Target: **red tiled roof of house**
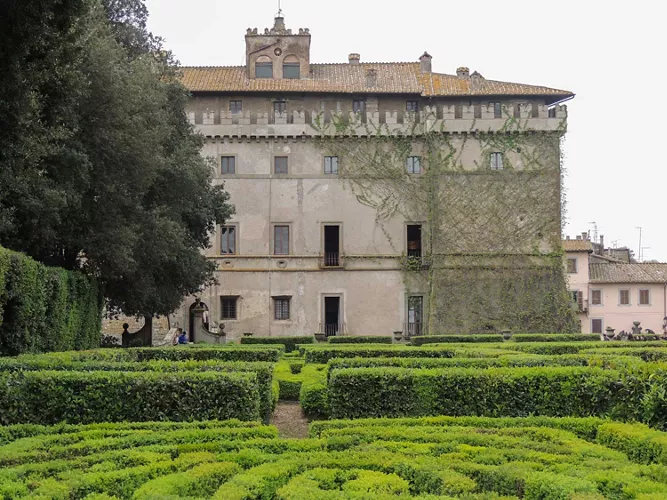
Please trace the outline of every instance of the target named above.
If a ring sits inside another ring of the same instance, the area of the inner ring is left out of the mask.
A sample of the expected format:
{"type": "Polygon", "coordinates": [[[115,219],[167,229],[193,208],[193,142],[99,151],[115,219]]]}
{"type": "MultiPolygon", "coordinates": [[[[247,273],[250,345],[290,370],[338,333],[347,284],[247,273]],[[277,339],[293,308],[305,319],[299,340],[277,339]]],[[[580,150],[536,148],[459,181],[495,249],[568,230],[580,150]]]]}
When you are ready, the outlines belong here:
{"type": "Polygon", "coordinates": [[[585,252],[583,251],[591,252],[593,251],[593,247],[591,242],[587,240],[569,239],[571,240],[562,240],[563,249],[567,252],[585,252]]]}
{"type": "Polygon", "coordinates": [[[192,92],[277,92],[332,93],[415,94],[427,97],[444,96],[499,96],[503,95],[544,96],[551,97],[551,103],[575,95],[569,91],[538,86],[482,79],[460,78],[454,75],[434,73],[421,73],[420,63],[398,62],[396,63],[365,63],[357,65],[345,64],[311,64],[311,73],[307,78],[295,79],[251,79],[247,77],[245,66],[225,67],[183,67],[181,82],[192,92]],[[367,87],[367,73],[371,68],[376,71],[376,86],[367,87]]]}
{"type": "Polygon", "coordinates": [[[592,263],[589,264],[590,282],[593,283],[667,283],[667,263],[592,263]]]}

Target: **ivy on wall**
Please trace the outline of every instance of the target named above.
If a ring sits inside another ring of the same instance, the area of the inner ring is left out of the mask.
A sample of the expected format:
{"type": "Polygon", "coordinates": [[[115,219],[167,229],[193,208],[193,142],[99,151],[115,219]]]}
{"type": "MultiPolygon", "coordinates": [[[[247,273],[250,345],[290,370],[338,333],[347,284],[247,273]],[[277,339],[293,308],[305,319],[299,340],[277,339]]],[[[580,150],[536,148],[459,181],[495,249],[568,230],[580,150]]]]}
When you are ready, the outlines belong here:
{"type": "Polygon", "coordinates": [[[498,132],[487,133],[476,130],[475,121],[467,134],[449,134],[442,121],[422,117],[424,123],[408,120],[401,126],[367,123],[335,116],[330,123],[315,119],[319,145],[326,154],[339,157],[339,176],[361,204],[375,209],[376,219],[396,253],[403,252],[403,244],[392,240],[385,226],[393,218],[422,223],[422,260],[401,256],[406,292],[425,295],[424,334],[494,331],[509,328],[516,332],[571,332],[579,330],[564,276],[560,240],[563,203],[560,145],[565,129],[565,118],[554,131],[531,131],[527,121],[507,116],[498,132]],[[406,160],[411,156],[420,156],[420,173],[409,173],[406,160]],[[502,170],[492,170],[492,153],[502,153],[502,170]]]}

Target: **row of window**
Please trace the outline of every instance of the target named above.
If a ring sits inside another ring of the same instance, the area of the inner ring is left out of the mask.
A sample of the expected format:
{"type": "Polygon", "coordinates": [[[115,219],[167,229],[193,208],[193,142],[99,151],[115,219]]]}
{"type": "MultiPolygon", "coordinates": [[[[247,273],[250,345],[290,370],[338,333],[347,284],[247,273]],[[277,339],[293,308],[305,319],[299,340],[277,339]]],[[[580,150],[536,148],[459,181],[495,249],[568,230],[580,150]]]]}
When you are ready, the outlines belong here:
{"type": "MultiPolygon", "coordinates": [[[[325,265],[329,267],[336,267],[340,265],[339,255],[341,252],[342,228],[340,224],[324,224],[323,229],[324,254],[328,259],[325,265]]],[[[273,224],[273,255],[290,255],[290,224],[273,224]]],[[[422,224],[407,224],[405,236],[408,256],[417,258],[422,256],[422,224]]],[[[238,226],[234,225],[221,226],[220,237],[220,255],[237,255],[237,248],[238,226]]]]}
{"type": "MultiPolygon", "coordinates": [[[[618,304],[627,306],[631,305],[631,290],[627,289],[619,289],[618,304]]],[[[602,298],[602,290],[597,289],[595,290],[591,290],[590,304],[593,306],[599,306],[603,305],[602,298]]],[[[638,305],[650,305],[650,289],[640,289],[638,295],[638,305]]],[[[580,309],[584,308],[582,303],[583,297],[582,292],[577,291],[573,291],[572,294],[574,301],[579,303],[580,309]]]]}
{"type": "MultiPolygon", "coordinates": [[[[267,56],[262,56],[257,59],[255,66],[255,78],[274,78],[273,61],[267,56]]],[[[295,56],[287,56],[283,62],[283,78],[292,79],[300,79],[300,64],[298,60],[295,56]]]]}
{"type": "MultiPolygon", "coordinates": [[[[284,175],[289,174],[289,158],[286,156],[275,156],[273,159],[273,174],[284,175]]],[[[236,156],[222,156],[220,171],[221,175],[232,175],[237,173],[236,164],[236,156]]],[[[339,167],[340,161],[338,156],[325,156],[323,168],[324,174],[329,175],[337,175],[339,172],[339,167]]],[[[406,172],[409,174],[422,174],[422,156],[409,156],[406,160],[406,172]]],[[[493,152],[490,156],[490,168],[493,170],[503,170],[503,153],[499,152],[493,152]]]]}
{"type": "MultiPolygon", "coordinates": [[[[352,108],[354,113],[358,113],[365,114],[367,105],[366,99],[353,99],[352,108]]],[[[286,113],[287,109],[287,101],[281,100],[272,101],[274,114],[279,115],[286,113]]],[[[233,114],[240,114],[243,110],[243,100],[229,100],[229,111],[233,114]]],[[[413,100],[408,100],[405,107],[407,113],[418,113],[420,109],[420,105],[419,101],[413,100]]],[[[494,118],[502,118],[502,104],[499,102],[490,102],[489,106],[493,107],[494,114],[494,118]]],[[[482,109],[481,105],[476,105],[474,109],[474,117],[480,119],[482,116],[482,109]]],[[[520,104],[515,104],[513,113],[515,118],[519,118],[521,113],[520,104]]],[[[462,105],[457,105],[455,109],[455,117],[459,119],[462,118],[462,105]]],[[[533,104],[532,111],[533,118],[538,116],[538,107],[533,104]]],[[[555,109],[550,109],[550,117],[555,115],[555,109]]],[[[324,110],[325,103],[321,102],[322,110],[324,110]]],[[[340,103],[339,101],[338,109],[340,112],[340,103]]]]}
{"type": "MultiPolygon", "coordinates": [[[[291,296],[277,296],[272,298],[273,308],[273,319],[277,321],[290,321],[291,307],[291,296]]],[[[408,296],[407,305],[407,318],[409,324],[421,324],[423,320],[423,296],[413,296],[408,296]]],[[[239,296],[221,296],[221,310],[220,319],[228,321],[239,319],[239,311],[238,304],[239,296]]],[[[340,300],[335,300],[334,309],[325,301],[325,316],[329,314],[329,317],[326,321],[338,324],[340,316],[340,300]],[[335,312],[332,319],[330,312],[335,312]]]]}

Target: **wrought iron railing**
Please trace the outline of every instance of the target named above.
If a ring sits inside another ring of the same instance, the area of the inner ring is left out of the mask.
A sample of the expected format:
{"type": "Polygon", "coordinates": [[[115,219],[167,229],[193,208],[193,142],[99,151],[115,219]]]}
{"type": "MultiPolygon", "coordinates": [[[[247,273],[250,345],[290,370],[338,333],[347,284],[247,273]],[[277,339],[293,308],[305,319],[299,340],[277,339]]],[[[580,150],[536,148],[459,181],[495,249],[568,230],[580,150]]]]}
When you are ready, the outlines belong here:
{"type": "Polygon", "coordinates": [[[320,331],[328,337],[333,336],[342,336],[346,335],[346,328],[344,323],[325,323],[320,325],[320,331]]]}
{"type": "Polygon", "coordinates": [[[338,252],[325,252],[321,257],[321,267],[343,267],[343,255],[338,252]]]}
{"type": "Polygon", "coordinates": [[[409,322],[404,324],[404,328],[403,337],[407,339],[415,336],[419,336],[423,335],[423,322],[409,322]]]}

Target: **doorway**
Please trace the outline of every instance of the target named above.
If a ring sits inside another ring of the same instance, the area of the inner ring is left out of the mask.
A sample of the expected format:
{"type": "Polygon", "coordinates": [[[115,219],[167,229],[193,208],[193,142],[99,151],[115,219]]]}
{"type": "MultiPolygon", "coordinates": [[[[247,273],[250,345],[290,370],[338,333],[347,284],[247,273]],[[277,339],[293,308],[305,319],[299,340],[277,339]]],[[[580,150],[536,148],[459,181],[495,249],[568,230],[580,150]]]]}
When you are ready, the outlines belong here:
{"type": "Polygon", "coordinates": [[[340,225],[324,225],[324,263],[325,267],[340,267],[340,225]]]}
{"type": "MultiPolygon", "coordinates": [[[[194,315],[192,311],[197,305],[197,301],[191,305],[189,309],[188,335],[188,342],[196,342],[195,336],[194,325],[194,315]]],[[[209,326],[209,307],[203,302],[199,302],[200,306],[204,308],[205,311],[202,317],[202,321],[205,329],[208,330],[209,326]]]]}
{"type": "Polygon", "coordinates": [[[327,337],[339,335],[342,331],[341,312],[341,297],[337,296],[324,297],[324,332],[327,337]]]}

